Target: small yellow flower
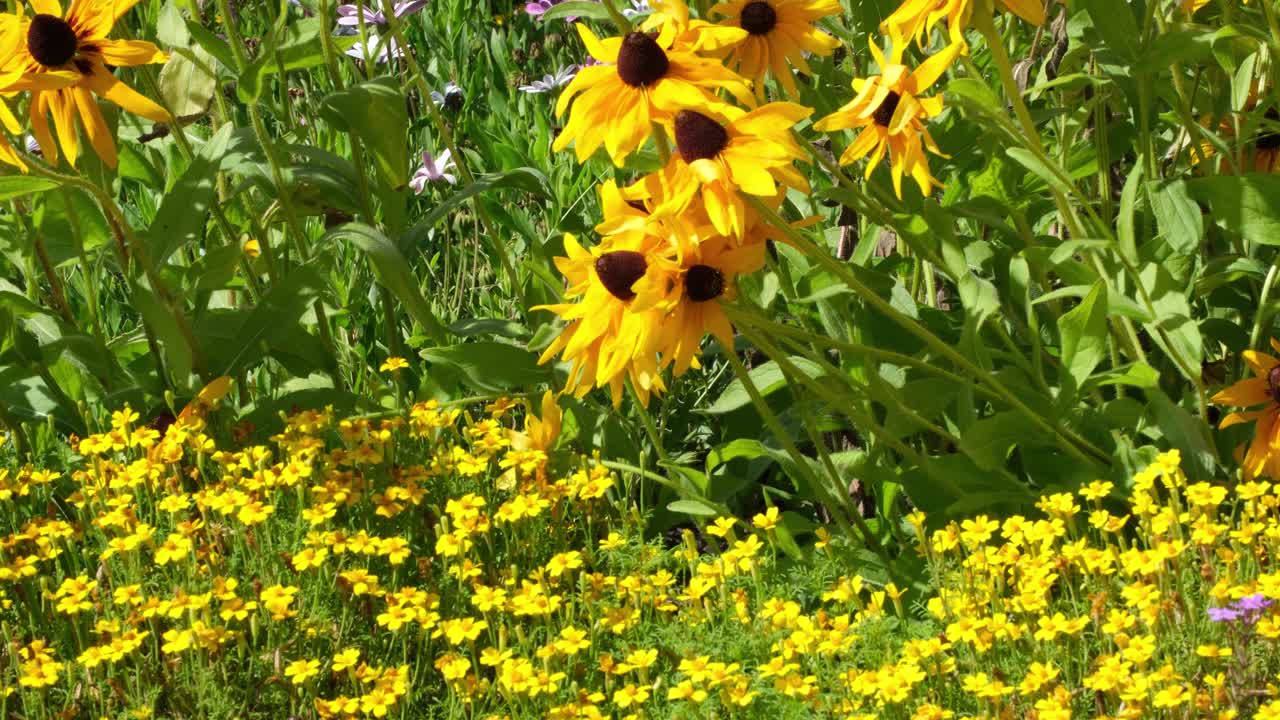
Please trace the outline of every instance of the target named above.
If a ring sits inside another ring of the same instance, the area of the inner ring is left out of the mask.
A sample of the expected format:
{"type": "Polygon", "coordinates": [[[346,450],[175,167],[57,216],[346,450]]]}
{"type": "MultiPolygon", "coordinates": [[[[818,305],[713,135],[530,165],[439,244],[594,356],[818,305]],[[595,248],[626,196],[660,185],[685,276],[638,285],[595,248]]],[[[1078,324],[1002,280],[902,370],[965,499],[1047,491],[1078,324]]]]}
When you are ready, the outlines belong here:
{"type": "Polygon", "coordinates": [[[284,673],[286,678],[290,679],[294,685],[303,685],[311,678],[318,674],[320,665],[320,660],[315,660],[300,659],[292,662],[285,668],[284,673]]]}
{"type": "Polygon", "coordinates": [[[390,372],[395,373],[410,366],[404,358],[396,356],[392,356],[382,363],[379,369],[383,372],[390,372]]]}

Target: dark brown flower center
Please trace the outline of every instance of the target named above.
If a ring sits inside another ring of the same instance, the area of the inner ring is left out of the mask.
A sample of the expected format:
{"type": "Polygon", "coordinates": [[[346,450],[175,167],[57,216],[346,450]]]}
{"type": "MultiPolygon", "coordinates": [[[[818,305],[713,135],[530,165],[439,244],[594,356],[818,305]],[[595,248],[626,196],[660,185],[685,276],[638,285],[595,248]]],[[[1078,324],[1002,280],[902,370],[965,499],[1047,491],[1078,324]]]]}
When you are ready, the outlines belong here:
{"type": "Polygon", "coordinates": [[[873,112],[873,121],[882,127],[889,127],[900,101],[901,97],[897,92],[889,91],[889,93],[877,109],[873,112]]]}
{"type": "Polygon", "coordinates": [[[687,164],[697,160],[714,158],[725,148],[729,139],[727,131],[719,122],[703,114],[693,111],[681,111],[675,118],[674,132],[677,148],[687,164]]]}
{"type": "Polygon", "coordinates": [[[1267,382],[1268,390],[1274,402],[1280,405],[1280,364],[1270,370],[1267,376],[1267,382]]]}
{"type": "Polygon", "coordinates": [[[73,58],[77,50],[78,40],[73,28],[64,19],[48,14],[37,14],[32,18],[27,35],[27,47],[33,58],[45,67],[58,67],[64,65],[73,58]]]}
{"type": "Polygon", "coordinates": [[[771,31],[777,24],[777,15],[775,10],[766,2],[758,0],[744,6],[740,15],[740,23],[742,28],[753,35],[764,35],[771,31]]]}
{"type": "Polygon", "coordinates": [[[620,78],[627,84],[633,87],[646,87],[656,82],[665,76],[669,68],[669,61],[667,55],[652,36],[639,32],[633,32],[624,37],[617,59],[617,71],[620,78]]]}
{"type": "Polygon", "coordinates": [[[708,265],[698,264],[689,268],[685,275],[684,283],[687,296],[694,302],[706,302],[720,297],[724,291],[725,282],[724,277],[720,270],[708,265]]]}
{"type": "Polygon", "coordinates": [[[605,253],[597,258],[594,265],[597,274],[605,288],[618,299],[628,301],[637,296],[631,288],[633,284],[644,276],[647,268],[647,261],[642,253],[624,250],[605,253]]]}
{"type": "MultiPolygon", "coordinates": [[[[1256,148],[1263,151],[1280,150],[1280,130],[1268,129],[1263,132],[1257,139],[1255,143],[1256,148]]],[[[1273,123],[1280,123],[1280,113],[1274,108],[1268,110],[1264,117],[1273,123]]]]}

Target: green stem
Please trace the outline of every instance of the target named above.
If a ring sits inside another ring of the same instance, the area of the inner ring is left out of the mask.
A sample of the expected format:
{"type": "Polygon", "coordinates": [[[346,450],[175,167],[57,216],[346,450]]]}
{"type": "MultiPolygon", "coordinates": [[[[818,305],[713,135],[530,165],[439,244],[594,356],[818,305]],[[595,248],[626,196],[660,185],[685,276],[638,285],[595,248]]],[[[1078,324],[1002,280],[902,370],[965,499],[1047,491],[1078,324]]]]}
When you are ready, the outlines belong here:
{"type": "Polygon", "coordinates": [[[1258,349],[1264,318],[1267,314],[1266,307],[1279,270],[1277,264],[1273,262],[1265,278],[1259,299],[1256,305],[1258,309],[1255,314],[1255,320],[1252,328],[1248,348],[1253,349],[1258,349]]]}

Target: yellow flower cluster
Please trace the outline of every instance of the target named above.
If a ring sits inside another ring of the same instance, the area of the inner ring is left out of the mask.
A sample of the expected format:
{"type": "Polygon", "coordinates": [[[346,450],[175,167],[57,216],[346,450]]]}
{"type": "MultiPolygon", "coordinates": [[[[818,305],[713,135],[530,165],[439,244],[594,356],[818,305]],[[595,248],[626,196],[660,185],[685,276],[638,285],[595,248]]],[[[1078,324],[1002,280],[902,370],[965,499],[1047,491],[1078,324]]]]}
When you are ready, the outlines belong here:
{"type": "Polygon", "coordinates": [[[0,540],[0,597],[13,661],[0,668],[6,706],[26,715],[150,716],[157,697],[205,697],[230,709],[269,704],[282,714],[329,718],[443,715],[570,718],[787,714],[856,718],[1040,717],[1243,717],[1280,718],[1277,688],[1280,581],[1280,491],[1262,480],[1230,488],[1186,479],[1173,452],[1137,475],[1127,504],[1106,481],[1041,498],[1035,516],[975,517],[933,528],[922,513],[909,517],[929,588],[853,574],[843,541],[820,528],[809,578],[775,568],[787,514],[769,507],[745,521],[722,516],[670,546],[644,542],[643,513],[605,460],[569,457],[556,449],[561,419],[552,395],[544,395],[540,418],[518,401],[498,400],[477,413],[434,402],[416,404],[400,417],[338,419],[329,411],[295,413],[266,446],[221,447],[211,421],[215,392],[162,431],[149,428],[129,409],[114,414],[109,427],[77,442],[83,465],[64,474],[28,468],[0,473],[11,531],[0,540]],[[78,692],[86,680],[118,692],[78,692]],[[275,696],[251,694],[268,686],[282,688],[275,696]]]}
{"type": "MultiPolygon", "coordinates": [[[[558,99],[556,115],[570,114],[553,147],[560,151],[572,145],[580,162],[602,148],[618,167],[651,139],[663,166],[623,189],[610,180],[599,187],[604,219],[595,229],[602,239],[588,249],[566,234],[566,256],[555,260],[568,285],[563,303],[538,307],[556,312],[568,325],[540,358],[544,363],[559,355],[570,367],[566,390],[581,395],[593,388],[609,387],[616,407],[628,382],[640,403],[665,390],[664,370],[678,377],[696,364],[703,338],[709,334],[731,348],[734,330],[719,302],[732,299],[738,276],[755,272],[764,265],[766,240],[786,238],[776,214],[789,190],[809,193],[808,182],[795,166],[813,151],[797,140],[793,128],[814,111],[793,101],[766,102],[765,76],[772,76],[791,99],[800,96],[793,71],[811,72],[805,57],[830,55],[840,43],[817,27],[819,21],[842,13],[835,0],[733,0],[714,5],[707,14],[719,22],[693,18],[684,0],[653,0],[653,12],[642,25],[621,37],[601,38],[581,23],[576,28],[595,64],[582,68],[558,99]]],[[[823,131],[859,130],[840,160],[847,164],[869,157],[867,176],[887,157],[898,196],[904,174],[914,179],[926,196],[939,184],[930,171],[925,151],[942,155],[925,124],[943,111],[943,97],[924,95],[966,47],[960,38],[913,70],[902,59],[912,36],[922,44],[936,22],[946,17],[955,37],[975,12],[972,0],[908,0],[884,22],[893,47],[888,57],[872,38],[871,49],[879,74],[854,80],[855,99],[813,125],[823,131]]],[[[1039,0],[1009,0],[1003,4],[1035,22],[1044,22],[1039,0]]]]}

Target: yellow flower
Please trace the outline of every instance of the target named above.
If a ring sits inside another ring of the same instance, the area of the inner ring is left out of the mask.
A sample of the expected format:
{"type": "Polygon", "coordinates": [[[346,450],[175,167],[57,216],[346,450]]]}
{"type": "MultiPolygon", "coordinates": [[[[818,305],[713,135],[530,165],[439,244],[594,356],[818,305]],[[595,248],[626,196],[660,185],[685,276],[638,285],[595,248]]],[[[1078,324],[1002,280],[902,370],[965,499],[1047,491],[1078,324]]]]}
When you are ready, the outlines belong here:
{"type": "Polygon", "coordinates": [[[36,15],[0,15],[0,38],[13,31],[27,41],[0,48],[0,68],[21,70],[29,80],[31,130],[51,164],[57,162],[58,152],[46,120],[51,112],[60,144],[69,164],[74,166],[80,152],[76,124],[77,115],[97,155],[113,168],[117,162],[115,142],[94,98],[95,94],[133,113],[156,122],[170,122],[169,113],[116,78],[108,66],[123,67],[165,62],[168,56],[150,42],[135,40],[114,40],[107,37],[116,22],[139,0],[76,0],[65,14],[58,0],[30,0],[36,15]]]}
{"type": "Polygon", "coordinates": [[[754,526],[759,529],[769,531],[774,529],[778,523],[779,513],[777,507],[769,507],[764,513],[760,513],[755,515],[752,520],[754,526]]]}
{"type": "MultiPolygon", "coordinates": [[[[1246,407],[1265,405],[1262,409],[1228,414],[1220,423],[1220,429],[1256,420],[1254,435],[1241,464],[1242,472],[1247,481],[1262,475],[1280,479],[1280,359],[1248,349],[1241,356],[1254,373],[1254,377],[1242,380],[1214,395],[1211,400],[1214,404],[1246,407]]],[[[1280,352],[1280,341],[1272,339],[1271,346],[1280,352]]]]}
{"type": "Polygon", "coordinates": [[[808,75],[813,73],[805,59],[806,54],[828,56],[840,45],[839,41],[815,27],[815,22],[822,18],[841,14],[842,9],[838,0],[730,0],[712,6],[709,13],[726,18],[725,24],[742,28],[748,34],[732,46],[725,63],[756,83],[760,91],[767,71],[793,96],[798,93],[791,68],[808,75]]]}
{"type": "Polygon", "coordinates": [[[641,295],[646,303],[656,303],[671,280],[664,268],[669,265],[655,261],[672,250],[662,239],[648,235],[622,235],[607,239],[589,251],[583,248],[572,235],[566,234],[564,240],[567,257],[555,257],[556,266],[570,284],[564,295],[567,300],[581,298],[576,302],[534,307],[552,311],[570,323],[544,352],[538,362],[544,363],[559,354],[571,364],[564,390],[581,397],[593,387],[610,387],[615,407],[621,403],[624,380],[629,379],[644,403],[650,393],[665,390],[658,368],[658,343],[661,338],[662,309],[638,304],[641,295]]]}
{"type": "Polygon", "coordinates": [[[697,56],[693,47],[677,39],[678,26],[668,22],[656,37],[644,32],[633,32],[624,37],[600,39],[581,23],[576,27],[590,55],[601,64],[583,67],[561,94],[556,107],[556,116],[561,117],[572,101],[571,117],[552,146],[558,152],[574,142],[578,161],[584,161],[603,145],[614,163],[619,165],[650,136],[654,121],[670,120],[681,109],[720,104],[711,93],[720,89],[728,90],[746,104],[751,102],[750,92],[740,77],[715,60],[697,56]]]}
{"type": "Polygon", "coordinates": [[[294,685],[300,685],[304,684],[311,678],[319,673],[320,660],[314,660],[300,659],[292,662],[287,665],[284,671],[285,678],[290,679],[294,685]]]}
{"type": "Polygon", "coordinates": [[[167,654],[175,654],[180,653],[192,647],[194,636],[191,630],[184,629],[184,630],[171,629],[164,632],[163,637],[164,642],[161,647],[162,651],[167,654]]]}
{"type": "Polygon", "coordinates": [[[912,177],[920,187],[923,194],[928,195],[938,181],[931,176],[925,151],[942,155],[923,122],[942,113],[943,97],[918,97],[933,85],[959,54],[962,46],[956,43],[931,56],[913,71],[901,63],[906,43],[896,42],[888,59],[872,39],[870,46],[881,74],[853,81],[856,97],[837,111],[815,123],[815,130],[826,131],[860,128],[861,132],[840,158],[841,164],[850,164],[870,155],[866,172],[867,178],[888,151],[895,192],[901,197],[901,179],[904,173],[912,177]]]}
{"type": "Polygon", "coordinates": [[[730,106],[680,109],[669,122],[676,148],[665,167],[644,180],[644,189],[656,203],[654,215],[678,215],[687,210],[694,199],[700,197],[709,220],[719,234],[742,239],[748,227],[746,208],[738,191],[767,199],[776,196],[782,191],[779,184],[804,192],[808,192],[808,182],[790,163],[805,158],[805,152],[792,137],[791,128],[812,113],[812,109],[791,102],[774,102],[749,112],[730,106]]]}
{"type": "MultiPolygon", "coordinates": [[[[905,0],[902,5],[883,21],[881,27],[887,33],[896,37],[914,40],[924,49],[933,26],[944,17],[947,21],[951,42],[964,45],[964,30],[968,27],[974,8],[974,0],[905,0]]],[[[1044,0],[996,0],[997,7],[1013,12],[1032,25],[1041,26],[1045,21],[1044,0]]]]}
{"type": "Polygon", "coordinates": [[[649,698],[650,694],[648,689],[644,687],[629,683],[614,693],[612,699],[615,706],[621,709],[625,709],[642,704],[649,698]]]}
{"type": "Polygon", "coordinates": [[[409,363],[403,357],[392,356],[382,363],[379,369],[382,372],[390,372],[394,373],[408,367],[409,363]]]}

